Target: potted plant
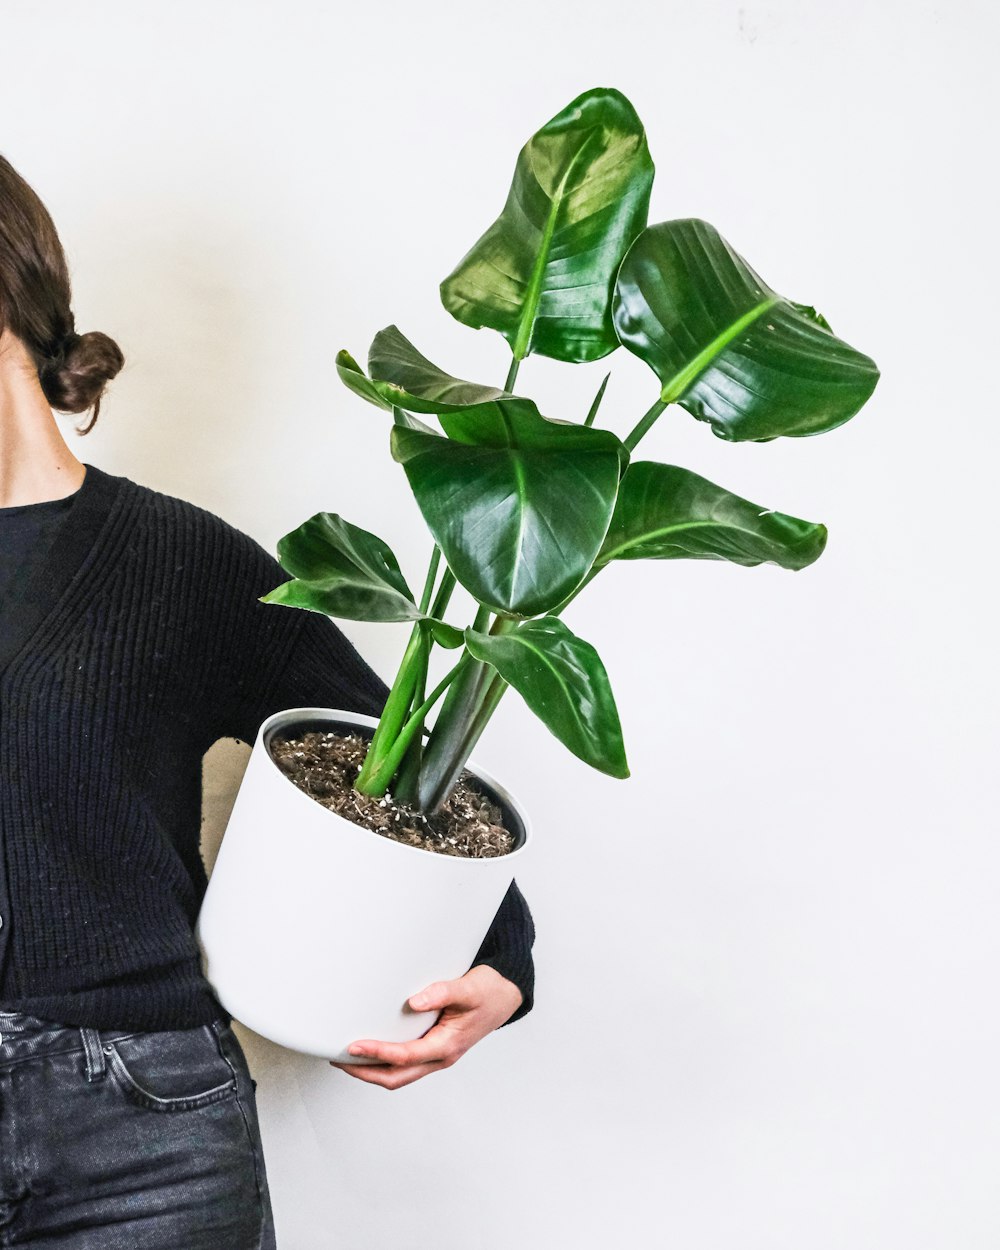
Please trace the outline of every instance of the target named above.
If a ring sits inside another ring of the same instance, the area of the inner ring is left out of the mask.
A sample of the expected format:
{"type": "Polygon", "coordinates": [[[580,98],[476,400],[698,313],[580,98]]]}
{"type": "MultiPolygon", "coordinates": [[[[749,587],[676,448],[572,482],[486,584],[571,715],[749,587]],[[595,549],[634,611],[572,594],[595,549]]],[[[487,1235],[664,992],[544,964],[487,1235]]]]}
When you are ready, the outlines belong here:
{"type": "Polygon", "coordinates": [[[758,506],[680,466],[635,458],[636,448],[668,405],[677,404],[723,439],[762,441],[823,433],[850,419],[870,397],[879,376],[874,361],[836,337],[820,313],[773,292],[714,228],[700,219],[646,223],[654,170],[640,118],[619,91],[595,88],[579,96],[528,140],[519,156],[503,212],[440,284],[444,307],[464,325],[496,329],[511,345],[511,364],[502,387],[461,380],[432,363],[393,325],[375,335],[365,370],[344,350],[336,361],[346,387],[392,416],[389,444],[434,540],[421,595],[414,595],[387,543],[334,513],[319,512],[278,542],[278,558],[290,577],[262,600],[350,620],[412,622],[412,631],[379,721],[338,708],[289,709],[261,725],[198,920],[206,973],[226,1007],[256,1030],[294,1048],[351,1063],[345,1047],[357,1038],[414,1039],[433,1021],[403,1007],[415,987],[465,972],[530,842],[527,815],[507,790],[472,762],[471,753],[505,692],[512,687],[570,752],[613,778],[630,775],[609,678],[595,648],[565,623],[564,611],[596,576],[616,560],[715,559],[800,570],[817,559],[826,545],[826,527],[758,506]],[[658,378],[651,406],[621,437],[597,423],[607,376],[582,420],[542,412],[517,383],[520,364],[533,353],[574,364],[603,358],[621,346],[641,358],[658,378]],[[428,833],[464,785],[511,837],[468,859],[428,833]],[[295,755],[309,736],[314,751],[347,751],[353,764],[330,811],[295,773],[295,755]],[[408,831],[409,846],[361,825],[364,807],[408,831]],[[468,591],[478,608],[469,623],[446,619],[455,584],[468,591]],[[270,850],[278,827],[285,847],[300,848],[280,871],[270,850]],[[452,652],[453,663],[435,680],[430,676],[438,648],[452,652]],[[265,899],[272,907],[265,934],[255,910],[265,899]],[[329,984],[328,1001],[316,1003],[313,988],[329,984]]]}

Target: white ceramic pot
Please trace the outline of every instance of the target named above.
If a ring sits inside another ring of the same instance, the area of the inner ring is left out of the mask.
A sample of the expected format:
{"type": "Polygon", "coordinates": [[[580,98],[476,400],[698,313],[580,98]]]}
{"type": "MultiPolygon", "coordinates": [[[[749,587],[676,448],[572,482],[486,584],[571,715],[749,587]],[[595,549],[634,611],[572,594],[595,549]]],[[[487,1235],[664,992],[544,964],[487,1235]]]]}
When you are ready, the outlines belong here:
{"type": "Polygon", "coordinates": [[[519,838],[515,851],[492,859],[458,858],[415,848],[378,835],[320,805],[285,776],[269,754],[270,738],[294,730],[376,727],[375,718],[340,710],[300,707],[271,715],[260,727],[220,848],[195,928],[205,975],[224,1008],[254,1031],[290,1049],[343,1062],[358,1062],[345,1051],[350,1042],[365,1038],[393,1041],[414,1040],[433,1025],[437,1012],[413,1012],[405,1000],[432,981],[455,979],[468,970],[509,886],[529,840],[528,820],[515,799],[488,774],[469,761],[467,766],[504,810],[506,824],[519,838]]]}

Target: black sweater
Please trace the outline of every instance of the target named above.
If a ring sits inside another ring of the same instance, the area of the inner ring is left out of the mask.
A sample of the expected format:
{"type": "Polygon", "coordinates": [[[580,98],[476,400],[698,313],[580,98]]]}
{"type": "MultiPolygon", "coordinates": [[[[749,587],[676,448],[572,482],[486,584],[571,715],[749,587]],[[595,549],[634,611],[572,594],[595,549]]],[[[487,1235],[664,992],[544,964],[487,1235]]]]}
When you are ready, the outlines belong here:
{"type": "MultiPolygon", "coordinates": [[[[0,511],[0,578],[7,583],[0,608],[0,1007],[73,1025],[144,1030],[191,1027],[229,1016],[203,976],[193,929],[208,880],[200,852],[202,756],[217,738],[235,737],[252,744],[262,721],[273,712],[295,706],[328,706],[379,715],[388,690],[332,620],[312,612],[257,601],[289,575],[255,540],[200,507],[87,465],[83,486],[66,500],[0,511]]],[[[531,1010],[533,920],[519,889],[512,885],[473,964],[491,965],[519,986],[525,999],[511,1021],[531,1010]]]]}

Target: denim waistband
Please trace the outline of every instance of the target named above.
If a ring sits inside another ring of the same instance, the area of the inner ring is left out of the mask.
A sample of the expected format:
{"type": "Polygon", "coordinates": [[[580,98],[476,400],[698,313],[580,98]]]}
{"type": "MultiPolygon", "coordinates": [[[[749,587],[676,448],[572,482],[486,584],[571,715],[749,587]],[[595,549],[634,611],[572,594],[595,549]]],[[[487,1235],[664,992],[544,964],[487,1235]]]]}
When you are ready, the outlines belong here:
{"type": "Polygon", "coordinates": [[[118,1029],[103,1030],[43,1019],[26,1013],[0,1011],[0,1070],[13,1064],[44,1055],[80,1049],[90,1056],[98,1054],[102,1043],[135,1036],[138,1030],[118,1029]]]}
{"type": "Polygon", "coordinates": [[[24,1013],[7,1011],[0,1009],[0,1025],[2,1025],[2,1031],[23,1033],[40,1031],[55,1028],[79,1028],[24,1013]]]}

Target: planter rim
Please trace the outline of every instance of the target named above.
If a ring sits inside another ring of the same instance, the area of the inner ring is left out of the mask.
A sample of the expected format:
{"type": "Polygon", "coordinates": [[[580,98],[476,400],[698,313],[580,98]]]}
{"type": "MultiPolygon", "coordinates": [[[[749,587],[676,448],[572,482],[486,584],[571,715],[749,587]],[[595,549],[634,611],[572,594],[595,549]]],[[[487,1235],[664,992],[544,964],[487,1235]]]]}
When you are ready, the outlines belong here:
{"type": "MultiPolygon", "coordinates": [[[[470,757],[466,762],[465,767],[494,790],[515,812],[523,827],[523,838],[515,849],[502,856],[482,857],[452,856],[409,845],[384,836],[329,809],[324,808],[330,816],[370,839],[377,839],[380,844],[388,844],[408,853],[463,866],[463,871],[468,871],[466,865],[496,865],[499,861],[511,862],[523,852],[532,838],[531,826],[523,805],[509,790],[490,773],[481,767],[470,757]]],[[[280,769],[271,754],[267,742],[272,732],[287,722],[297,720],[338,720],[356,723],[374,729],[378,723],[378,718],[357,712],[316,706],[303,706],[279,711],[268,716],[259,727],[257,739],[269,764],[304,801],[318,807],[324,806],[296,786],[280,769]]]]}

